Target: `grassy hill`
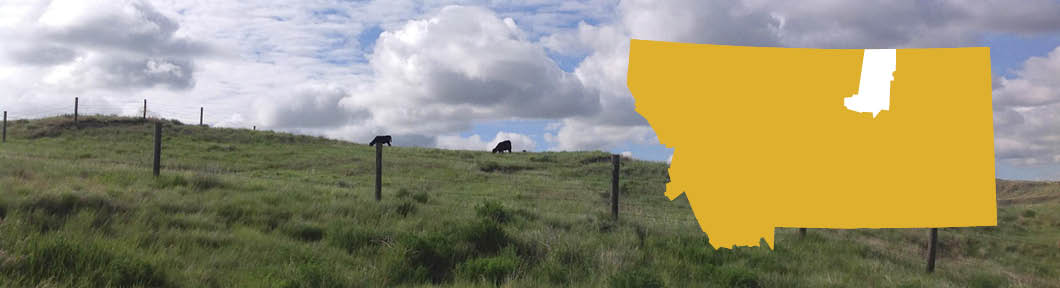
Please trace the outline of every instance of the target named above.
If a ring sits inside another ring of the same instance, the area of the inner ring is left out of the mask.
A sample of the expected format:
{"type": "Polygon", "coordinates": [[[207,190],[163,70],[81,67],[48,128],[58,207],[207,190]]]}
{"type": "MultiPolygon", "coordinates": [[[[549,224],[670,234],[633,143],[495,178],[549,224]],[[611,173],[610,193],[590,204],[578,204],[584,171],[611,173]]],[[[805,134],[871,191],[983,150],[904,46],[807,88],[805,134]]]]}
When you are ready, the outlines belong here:
{"type": "Polygon", "coordinates": [[[663,195],[667,167],[662,163],[623,159],[621,220],[613,222],[609,216],[610,164],[607,152],[560,152],[492,154],[487,151],[457,151],[396,146],[385,148],[383,201],[374,201],[374,148],[361,144],[274,132],[200,127],[165,121],[162,177],[151,177],[153,124],[119,117],[82,117],[79,129],[68,117],[9,122],[8,142],[0,145],[0,287],[64,287],[131,286],[168,287],[270,287],[499,286],[522,287],[558,286],[665,287],[711,286],[752,287],[1060,287],[1060,183],[998,181],[998,227],[940,229],[939,257],[935,274],[925,274],[926,229],[811,230],[804,239],[793,228],[777,228],[776,248],[711,249],[683,198],[670,202],[663,195]]]}

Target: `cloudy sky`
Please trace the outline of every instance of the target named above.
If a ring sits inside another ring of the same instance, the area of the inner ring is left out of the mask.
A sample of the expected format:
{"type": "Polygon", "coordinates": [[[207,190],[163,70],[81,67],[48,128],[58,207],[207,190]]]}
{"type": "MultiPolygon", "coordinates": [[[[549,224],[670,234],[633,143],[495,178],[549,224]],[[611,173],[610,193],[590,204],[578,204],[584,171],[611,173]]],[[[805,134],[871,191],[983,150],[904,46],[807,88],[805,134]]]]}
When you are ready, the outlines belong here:
{"type": "Polygon", "coordinates": [[[400,1],[176,1],[0,0],[0,107],[14,118],[37,117],[70,111],[73,97],[80,97],[83,112],[138,115],[146,98],[150,115],[198,122],[198,107],[205,107],[207,124],[288,131],[365,142],[378,133],[395,135],[395,144],[483,150],[501,139],[512,139],[516,150],[604,150],[665,162],[673,151],[660,144],[645,120],[636,113],[625,80],[629,38],[734,45],[823,48],[991,47],[994,82],[993,101],[999,178],[1060,179],[1060,0],[1000,1],[769,1],[755,0],[733,1],[400,1]]]}

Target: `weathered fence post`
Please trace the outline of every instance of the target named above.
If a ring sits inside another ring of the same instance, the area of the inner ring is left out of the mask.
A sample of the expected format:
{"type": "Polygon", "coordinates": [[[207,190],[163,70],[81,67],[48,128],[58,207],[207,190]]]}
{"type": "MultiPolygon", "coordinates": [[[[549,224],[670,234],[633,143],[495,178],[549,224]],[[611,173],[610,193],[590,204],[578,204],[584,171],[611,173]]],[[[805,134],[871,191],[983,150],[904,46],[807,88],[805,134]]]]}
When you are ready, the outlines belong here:
{"type": "Polygon", "coordinates": [[[3,129],[2,136],[2,142],[5,143],[6,143],[6,137],[7,117],[7,111],[3,111],[3,125],[2,131],[3,129]]]}
{"type": "Polygon", "coordinates": [[[799,228],[800,239],[805,237],[807,232],[807,228],[799,228]]]}
{"type": "Polygon", "coordinates": [[[937,246],[937,228],[930,228],[930,240],[928,249],[927,266],[927,272],[931,273],[934,271],[937,246]]]}
{"type": "Polygon", "coordinates": [[[75,128],[78,124],[78,107],[79,101],[78,97],[75,97],[74,118],[75,128]]]}
{"type": "Polygon", "coordinates": [[[252,129],[254,130],[252,131],[256,131],[256,125],[254,125],[252,129]]]}
{"type": "Polygon", "coordinates": [[[382,170],[382,155],[383,143],[376,143],[376,167],[375,190],[375,198],[378,202],[381,200],[382,170]]]}
{"type": "Polygon", "coordinates": [[[162,122],[155,122],[154,144],[153,175],[158,177],[160,173],[160,165],[162,141],[162,122]]]}
{"type": "Polygon", "coordinates": [[[203,126],[203,114],[204,108],[202,107],[200,107],[200,120],[199,125],[202,126],[203,126]]]}
{"type": "Polygon", "coordinates": [[[148,100],[144,99],[143,111],[143,115],[142,120],[146,121],[147,111],[147,101],[148,100]]]}
{"type": "Polygon", "coordinates": [[[619,189],[620,191],[619,182],[620,160],[620,155],[614,153],[612,156],[613,167],[612,180],[611,209],[612,216],[614,220],[618,220],[618,215],[619,189]]]}

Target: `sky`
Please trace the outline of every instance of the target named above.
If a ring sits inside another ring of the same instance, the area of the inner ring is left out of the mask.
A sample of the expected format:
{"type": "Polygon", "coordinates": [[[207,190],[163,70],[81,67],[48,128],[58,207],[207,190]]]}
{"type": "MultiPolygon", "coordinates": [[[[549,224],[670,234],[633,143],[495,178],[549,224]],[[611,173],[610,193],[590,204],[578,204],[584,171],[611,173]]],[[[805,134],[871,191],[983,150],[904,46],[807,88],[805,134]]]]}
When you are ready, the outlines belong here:
{"type": "Polygon", "coordinates": [[[149,115],[197,123],[201,106],[207,125],[264,129],[323,136],[364,143],[381,134],[393,135],[395,145],[486,151],[501,140],[510,139],[516,151],[556,151],[601,150],[653,161],[668,161],[673,150],[661,144],[644,118],[637,114],[625,81],[630,38],[652,40],[729,45],[815,48],[928,48],[990,46],[992,60],[995,145],[998,177],[1011,179],[1060,180],[1060,15],[1060,0],[1000,1],[759,1],[549,1],[352,1],[312,0],[300,1],[56,0],[0,0],[0,106],[13,120],[68,113],[76,96],[82,113],[140,115],[146,98],[149,115]]]}

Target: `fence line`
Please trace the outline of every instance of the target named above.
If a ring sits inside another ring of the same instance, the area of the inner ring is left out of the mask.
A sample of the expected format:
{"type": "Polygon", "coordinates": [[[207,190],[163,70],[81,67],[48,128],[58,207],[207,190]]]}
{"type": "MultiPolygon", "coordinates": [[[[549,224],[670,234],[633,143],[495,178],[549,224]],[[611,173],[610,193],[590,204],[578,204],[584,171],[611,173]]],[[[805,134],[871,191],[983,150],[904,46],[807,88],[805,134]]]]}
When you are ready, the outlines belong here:
{"type": "Polygon", "coordinates": [[[201,116],[205,126],[216,126],[222,124],[227,127],[254,129],[260,127],[264,130],[268,130],[264,124],[251,121],[229,121],[239,115],[242,119],[246,114],[226,109],[208,109],[211,103],[217,103],[217,101],[208,101],[199,105],[180,105],[165,103],[154,103],[145,99],[127,102],[123,101],[112,101],[78,97],[75,102],[73,98],[69,103],[54,103],[39,104],[29,107],[19,107],[0,103],[0,110],[8,111],[8,120],[13,121],[57,117],[71,116],[75,115],[75,105],[78,117],[89,116],[108,116],[112,115],[141,118],[145,113],[144,109],[145,101],[147,108],[146,112],[147,118],[174,120],[190,125],[198,124],[201,116]]]}
{"type": "MultiPolygon", "coordinates": [[[[215,119],[229,119],[242,114],[222,109],[217,113],[206,114],[206,105],[188,106],[163,103],[151,103],[146,100],[124,103],[105,101],[98,103],[92,99],[88,100],[76,98],[69,105],[57,103],[42,105],[26,108],[0,105],[4,112],[4,130],[3,141],[6,142],[6,129],[9,121],[55,117],[73,117],[76,123],[79,116],[100,115],[119,115],[129,117],[138,117],[176,120],[188,125],[195,124],[213,126],[224,122],[215,119]],[[141,107],[132,110],[127,107],[141,107]],[[199,108],[197,114],[194,108],[199,108]]],[[[609,203],[611,218],[618,221],[620,209],[627,215],[640,220],[651,220],[679,225],[698,224],[698,218],[687,219],[657,216],[641,213],[646,207],[655,210],[662,208],[691,209],[683,206],[668,206],[653,204],[620,202],[620,183],[621,157],[614,153],[611,157],[613,165],[609,200],[590,196],[583,199],[548,195],[540,192],[573,192],[569,195],[586,195],[585,191],[608,191],[589,186],[579,188],[533,187],[536,195],[530,196],[535,200],[573,202],[587,203],[591,205],[601,205],[600,202],[609,203]]],[[[160,151],[162,146],[161,123],[155,122],[155,143],[153,167],[153,175],[158,176],[160,172],[160,151]]],[[[937,228],[930,228],[929,247],[926,270],[930,273],[934,271],[937,242],[937,228]]],[[[382,146],[378,144],[377,148],[375,200],[381,200],[382,188],[382,146]]],[[[484,193],[450,192],[446,194],[468,197],[496,198],[494,194],[484,193]]],[[[990,235],[979,234],[974,237],[983,237],[995,240],[1010,241],[1031,245],[1046,245],[1021,240],[1001,238],[990,235]]],[[[568,212],[551,210],[549,214],[579,215],[583,216],[587,213],[568,212]]],[[[258,124],[249,122],[239,128],[257,128],[258,124]]],[[[948,237],[970,238],[971,236],[951,233],[948,237]]],[[[799,228],[799,236],[805,236],[806,228],[799,228]]],[[[145,161],[131,166],[147,166],[145,161]]],[[[537,211],[542,211],[536,204],[533,209],[537,211]]],[[[276,179],[271,177],[251,177],[255,178],[276,179]]],[[[466,206],[468,202],[458,202],[462,206],[466,206]]],[[[508,177],[509,183],[517,177],[508,177]]],[[[526,186],[521,186],[521,191],[526,191],[526,186]]],[[[239,175],[235,171],[230,175],[239,175]]]]}

